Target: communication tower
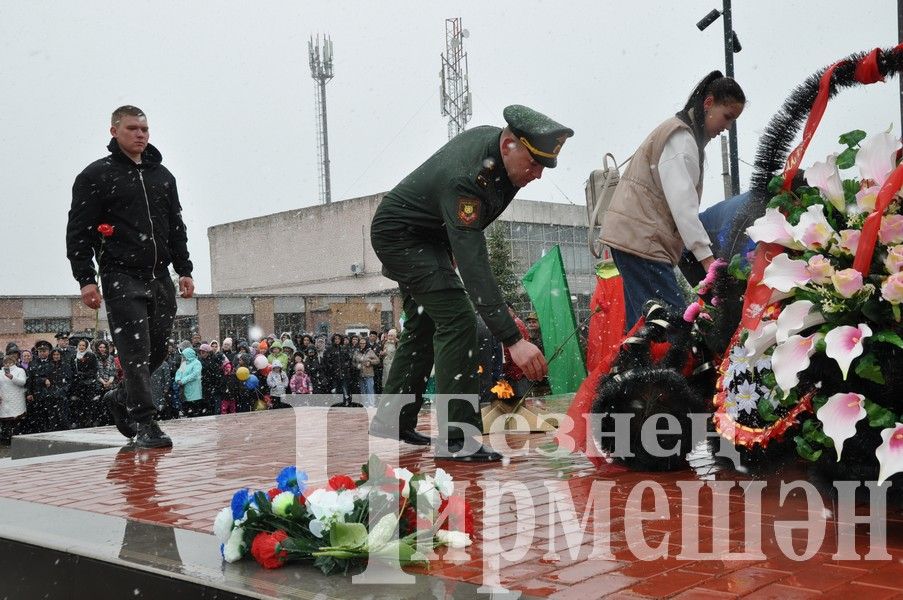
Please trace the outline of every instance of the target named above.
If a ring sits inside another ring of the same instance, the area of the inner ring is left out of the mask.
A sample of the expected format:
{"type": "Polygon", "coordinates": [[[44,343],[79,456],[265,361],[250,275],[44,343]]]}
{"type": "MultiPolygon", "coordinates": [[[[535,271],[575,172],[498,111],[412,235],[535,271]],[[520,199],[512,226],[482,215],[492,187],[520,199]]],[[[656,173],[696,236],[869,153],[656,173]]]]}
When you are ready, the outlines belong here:
{"type": "Polygon", "coordinates": [[[466,129],[466,125],[472,115],[472,103],[468,77],[467,60],[467,55],[463,48],[463,40],[469,36],[469,32],[461,27],[461,18],[446,19],[446,52],[441,55],[440,88],[441,114],[449,117],[448,126],[448,138],[452,138],[466,129]]]}
{"type": "Polygon", "coordinates": [[[333,45],[329,36],[324,36],[322,43],[319,36],[311,36],[309,43],[309,56],[311,76],[316,83],[315,96],[315,101],[317,121],[317,132],[319,167],[319,192],[321,202],[325,204],[331,203],[331,187],[328,142],[326,91],[326,84],[334,77],[333,60],[333,45]]]}

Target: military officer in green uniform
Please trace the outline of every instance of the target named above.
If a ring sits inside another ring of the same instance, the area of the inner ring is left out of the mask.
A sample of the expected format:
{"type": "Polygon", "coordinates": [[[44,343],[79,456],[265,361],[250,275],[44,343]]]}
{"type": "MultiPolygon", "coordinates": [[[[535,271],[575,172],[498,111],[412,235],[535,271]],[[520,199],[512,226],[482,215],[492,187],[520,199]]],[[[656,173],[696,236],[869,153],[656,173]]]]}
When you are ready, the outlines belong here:
{"type": "MultiPolygon", "coordinates": [[[[537,111],[514,104],[503,111],[507,127],[480,126],[464,132],[452,139],[389,192],[376,210],[371,227],[371,241],[386,276],[398,282],[403,298],[404,328],[371,429],[371,435],[394,437],[411,444],[430,445],[431,439],[414,431],[426,383],[434,364],[437,397],[448,397],[447,422],[439,421],[441,445],[435,450],[437,458],[476,461],[501,460],[501,456],[466,434],[481,432],[482,426],[476,398],[478,393],[478,360],[475,308],[495,337],[509,348],[513,360],[531,380],[543,379],[548,368],[540,349],[522,337],[509,313],[491,270],[483,230],[500,216],[520,188],[541,177],[544,168],[555,168],[562,145],[574,132],[537,111]],[[401,407],[412,395],[417,399],[401,407]],[[468,431],[454,423],[469,425],[468,431]]],[[[440,418],[446,407],[438,406],[440,418]]]]}

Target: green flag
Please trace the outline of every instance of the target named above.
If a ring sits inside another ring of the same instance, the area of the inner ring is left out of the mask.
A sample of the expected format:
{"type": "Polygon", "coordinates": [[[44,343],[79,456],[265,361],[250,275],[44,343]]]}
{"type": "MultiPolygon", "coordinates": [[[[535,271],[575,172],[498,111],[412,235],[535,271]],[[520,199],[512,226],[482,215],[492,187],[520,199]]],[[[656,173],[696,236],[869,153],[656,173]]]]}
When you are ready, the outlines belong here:
{"type": "Polygon", "coordinates": [[[556,245],[531,267],[522,279],[523,285],[535,308],[539,320],[546,359],[549,361],[549,381],[553,394],[561,394],[575,392],[586,376],[585,364],[579,346],[576,321],[571,304],[569,289],[565,274],[560,248],[556,245]],[[558,350],[557,356],[553,354],[558,350]]]}

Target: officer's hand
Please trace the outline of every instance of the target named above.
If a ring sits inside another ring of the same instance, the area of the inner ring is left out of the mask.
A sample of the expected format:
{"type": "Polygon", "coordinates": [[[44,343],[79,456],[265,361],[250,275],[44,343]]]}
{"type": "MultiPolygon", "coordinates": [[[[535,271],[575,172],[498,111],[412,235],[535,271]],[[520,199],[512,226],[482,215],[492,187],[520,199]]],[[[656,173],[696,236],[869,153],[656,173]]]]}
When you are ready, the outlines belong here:
{"type": "Polygon", "coordinates": [[[542,353],[537,346],[526,340],[522,339],[508,347],[513,361],[524,373],[531,380],[538,381],[545,377],[548,369],[546,360],[542,353]]]}
{"type": "Polygon", "coordinates": [[[97,284],[87,284],[80,289],[82,301],[87,307],[95,310],[99,309],[101,305],[102,297],[97,284]]]}
{"type": "Polygon", "coordinates": [[[179,278],[179,290],[181,298],[192,298],[194,291],[194,284],[192,278],[183,276],[179,278]]]}

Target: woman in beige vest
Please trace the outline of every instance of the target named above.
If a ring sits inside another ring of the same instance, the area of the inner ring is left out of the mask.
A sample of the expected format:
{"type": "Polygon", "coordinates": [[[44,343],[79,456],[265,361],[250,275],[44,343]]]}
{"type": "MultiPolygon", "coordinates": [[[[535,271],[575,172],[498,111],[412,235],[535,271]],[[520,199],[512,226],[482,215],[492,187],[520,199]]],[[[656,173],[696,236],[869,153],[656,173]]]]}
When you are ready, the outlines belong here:
{"type": "Polygon", "coordinates": [[[696,86],[682,110],[656,127],[639,147],[619,183],[604,218],[601,240],[612,249],[614,261],[623,278],[628,330],[640,318],[644,304],[652,298],[681,309],[686,305],[673,270],[685,248],[707,269],[713,261],[711,242],[699,218],[699,206],[702,189],[704,148],[709,141],[730,127],[743,111],[746,99],[738,83],[714,70],[696,86]]]}

